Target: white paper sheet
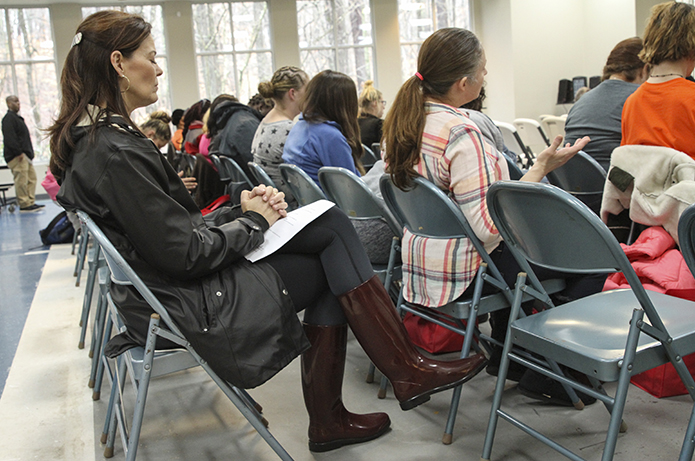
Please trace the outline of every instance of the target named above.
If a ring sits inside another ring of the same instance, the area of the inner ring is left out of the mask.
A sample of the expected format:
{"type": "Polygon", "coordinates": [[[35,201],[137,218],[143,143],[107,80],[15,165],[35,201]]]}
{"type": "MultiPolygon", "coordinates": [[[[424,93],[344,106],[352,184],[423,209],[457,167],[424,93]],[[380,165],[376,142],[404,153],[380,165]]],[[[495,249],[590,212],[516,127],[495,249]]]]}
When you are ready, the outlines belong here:
{"type": "Polygon", "coordinates": [[[245,256],[248,261],[255,262],[273,253],[279,249],[308,224],[320,216],[336,204],[327,200],[320,200],[290,212],[286,218],[279,219],[269,230],[264,233],[264,242],[257,248],[245,256]]]}

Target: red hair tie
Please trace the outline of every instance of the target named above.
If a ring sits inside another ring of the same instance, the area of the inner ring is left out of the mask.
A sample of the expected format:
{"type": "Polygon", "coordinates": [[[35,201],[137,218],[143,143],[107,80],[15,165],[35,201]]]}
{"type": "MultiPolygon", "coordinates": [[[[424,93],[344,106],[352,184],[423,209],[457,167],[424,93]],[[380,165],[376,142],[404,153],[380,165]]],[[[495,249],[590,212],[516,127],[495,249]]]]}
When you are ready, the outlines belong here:
{"type": "Polygon", "coordinates": [[[421,80],[422,81],[424,81],[424,79],[422,75],[418,72],[415,72],[415,76],[421,80]]]}

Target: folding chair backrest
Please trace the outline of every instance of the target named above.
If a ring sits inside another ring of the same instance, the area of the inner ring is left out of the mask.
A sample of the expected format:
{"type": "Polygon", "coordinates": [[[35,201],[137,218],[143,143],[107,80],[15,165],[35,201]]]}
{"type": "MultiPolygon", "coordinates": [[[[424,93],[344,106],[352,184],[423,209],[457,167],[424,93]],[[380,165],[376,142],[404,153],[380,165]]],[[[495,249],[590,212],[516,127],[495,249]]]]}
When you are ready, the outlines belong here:
{"type": "Polygon", "coordinates": [[[253,188],[253,183],[246,174],[236,161],[229,157],[223,155],[218,157],[220,161],[224,167],[232,183],[241,184],[245,183],[249,188],[253,188]]]}
{"type": "Polygon", "coordinates": [[[519,135],[514,125],[508,123],[495,121],[495,125],[499,128],[503,136],[505,146],[518,155],[528,155],[532,154],[519,135]]]}
{"type": "Polygon", "coordinates": [[[219,175],[221,181],[226,184],[231,181],[231,177],[225,165],[223,165],[221,161],[219,156],[215,154],[210,154],[209,156],[211,160],[213,165],[217,171],[219,175]]]}
{"type": "Polygon", "coordinates": [[[592,157],[583,151],[580,151],[564,165],[547,174],[548,181],[552,184],[574,195],[589,194],[598,192],[602,194],[606,178],[606,172],[600,164],[592,157]]]}
{"type": "Polygon", "coordinates": [[[253,161],[248,162],[249,169],[255,177],[256,181],[260,184],[277,188],[276,184],[274,182],[263,168],[258,164],[253,161]]]}
{"type": "Polygon", "coordinates": [[[289,164],[280,164],[279,169],[282,177],[289,186],[299,205],[304,206],[318,200],[325,199],[325,195],[315,182],[300,168],[295,165],[289,164]]]}
{"type": "Polygon", "coordinates": [[[517,130],[519,135],[526,145],[532,149],[534,153],[538,153],[550,145],[548,138],[540,125],[536,120],[525,118],[516,118],[513,123],[517,130]]]}
{"type": "Polygon", "coordinates": [[[360,159],[365,169],[369,170],[379,159],[373,150],[369,147],[363,144],[362,143],[363,151],[363,155],[360,159]]]}
{"type": "Polygon", "coordinates": [[[113,283],[120,285],[132,285],[160,317],[170,331],[180,337],[184,337],[180,331],[159,301],[120,254],[101,230],[87,214],[78,209],[77,214],[79,218],[87,227],[91,235],[101,247],[107,263],[111,272],[111,279],[113,283]]]}
{"type": "Polygon", "coordinates": [[[681,215],[678,224],[679,245],[684,259],[691,273],[695,274],[695,205],[690,205],[681,215]]]}
{"type": "Polygon", "coordinates": [[[407,191],[403,191],[394,185],[389,175],[385,173],[380,180],[380,189],[387,205],[396,218],[414,235],[431,238],[448,239],[469,238],[482,258],[488,263],[487,253],[457,204],[435,185],[423,177],[416,177],[407,191]]]}
{"type": "Polygon", "coordinates": [[[319,171],[318,175],[320,183],[327,198],[336,203],[351,219],[366,219],[383,218],[395,234],[400,237],[402,233],[402,227],[384,204],[379,201],[374,194],[360,178],[347,169],[338,167],[322,167],[319,171]]]}
{"type": "Polygon", "coordinates": [[[503,239],[510,248],[520,252],[525,258],[538,265],[561,271],[579,273],[614,272],[630,266],[624,253],[614,236],[595,214],[576,198],[556,187],[548,184],[513,181],[500,181],[495,183],[488,189],[487,198],[488,209],[503,239]]]}
{"type": "Polygon", "coordinates": [[[547,116],[542,118],[540,124],[551,142],[558,135],[565,136],[565,119],[561,117],[553,116],[547,116]]]}

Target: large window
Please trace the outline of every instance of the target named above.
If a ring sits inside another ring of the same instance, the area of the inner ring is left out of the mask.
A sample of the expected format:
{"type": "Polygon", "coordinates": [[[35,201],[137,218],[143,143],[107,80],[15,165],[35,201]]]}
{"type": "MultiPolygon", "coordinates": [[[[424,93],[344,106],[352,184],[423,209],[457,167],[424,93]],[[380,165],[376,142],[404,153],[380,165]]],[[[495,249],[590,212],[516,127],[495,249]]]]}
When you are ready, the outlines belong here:
{"type": "Polygon", "coordinates": [[[369,0],[297,0],[297,17],[300,54],[302,67],[310,76],[326,69],[332,69],[350,75],[360,86],[365,80],[375,80],[374,52],[372,26],[372,18],[369,0]]]}
{"type": "Polygon", "coordinates": [[[133,121],[137,123],[143,123],[147,118],[147,114],[157,110],[164,110],[170,113],[173,109],[171,106],[171,94],[168,76],[167,52],[166,41],[164,32],[163,13],[161,5],[126,5],[122,6],[94,7],[82,7],[82,14],[84,18],[98,11],[113,9],[124,11],[133,14],[139,15],[152,25],[152,35],[154,39],[157,52],[156,60],[163,72],[159,79],[158,101],[150,106],[136,110],[132,115],[133,121]]]}
{"type": "Polygon", "coordinates": [[[266,1],[229,2],[193,4],[194,32],[198,74],[198,82],[201,96],[211,100],[223,93],[235,95],[241,102],[246,103],[257,91],[258,84],[262,81],[270,79],[273,73],[273,59],[270,41],[270,27],[268,14],[268,5],[266,1]]]}
{"type": "Polygon", "coordinates": [[[417,71],[417,58],[420,46],[425,39],[437,29],[449,27],[470,28],[470,17],[469,0],[398,0],[402,71],[402,77],[405,81],[417,71]]]}
{"type": "MultiPolygon", "coordinates": [[[[31,135],[36,156],[35,161],[44,162],[48,161],[49,155],[48,141],[44,129],[51,125],[58,108],[58,94],[54,46],[49,12],[48,8],[31,8],[15,9],[0,9],[0,93],[3,104],[6,97],[10,95],[17,95],[21,104],[20,115],[24,117],[31,135]]],[[[5,163],[0,156],[0,162],[5,163]]]]}

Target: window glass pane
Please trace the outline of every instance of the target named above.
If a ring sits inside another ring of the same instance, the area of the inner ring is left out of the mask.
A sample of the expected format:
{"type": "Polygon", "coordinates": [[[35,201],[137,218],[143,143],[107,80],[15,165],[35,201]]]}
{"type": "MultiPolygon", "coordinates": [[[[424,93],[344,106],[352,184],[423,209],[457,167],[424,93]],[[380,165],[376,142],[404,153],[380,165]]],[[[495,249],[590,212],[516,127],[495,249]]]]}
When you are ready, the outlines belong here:
{"type": "Polygon", "coordinates": [[[233,57],[230,55],[212,55],[208,56],[198,56],[198,78],[200,94],[201,98],[207,98],[211,100],[220,94],[225,93],[235,95],[237,94],[234,76],[233,57]]]}
{"type": "Polygon", "coordinates": [[[163,16],[162,6],[158,5],[128,5],[123,10],[129,13],[140,15],[146,21],[152,25],[152,34],[158,54],[166,54],[166,43],[164,31],[163,16]]]}
{"type": "Polygon", "coordinates": [[[270,52],[237,54],[238,89],[236,95],[241,102],[246,103],[254,95],[258,92],[258,84],[262,81],[269,81],[273,74],[272,55],[270,52]]]}
{"type": "Polygon", "coordinates": [[[309,47],[330,46],[334,45],[333,24],[333,3],[329,0],[297,0],[297,13],[299,44],[300,49],[309,47]]]}
{"type": "Polygon", "coordinates": [[[417,70],[417,59],[420,47],[420,44],[413,45],[401,45],[401,56],[402,72],[403,80],[407,80],[409,78],[414,75],[417,70]]]}
{"type": "Polygon", "coordinates": [[[0,9],[0,61],[10,61],[9,46],[7,28],[5,17],[5,10],[0,9]]]}
{"type": "Polygon", "coordinates": [[[194,34],[196,51],[198,53],[218,51],[233,51],[232,34],[229,4],[225,3],[211,3],[209,4],[193,4],[193,11],[194,34]]]}
{"type": "Polygon", "coordinates": [[[59,98],[57,84],[55,62],[45,63],[15,64],[15,68],[17,76],[17,94],[21,103],[20,113],[24,118],[31,134],[37,161],[48,161],[49,155],[49,148],[46,133],[42,130],[49,126],[52,122],[58,109],[58,102],[59,98]]]}
{"type": "Polygon", "coordinates": [[[234,26],[234,43],[236,51],[255,50],[270,50],[270,32],[267,3],[263,2],[240,2],[238,3],[232,3],[232,18],[234,26]]]}
{"type": "Polygon", "coordinates": [[[435,11],[436,25],[437,29],[448,27],[470,28],[470,16],[468,0],[435,0],[435,11]]]}
{"type": "Polygon", "coordinates": [[[330,69],[336,69],[335,60],[335,51],[332,49],[325,49],[321,50],[304,50],[299,52],[303,70],[310,76],[312,76],[323,70],[330,69]]]}
{"type": "Polygon", "coordinates": [[[54,60],[54,46],[52,36],[52,31],[49,12],[48,8],[33,8],[31,9],[8,9],[9,17],[13,40],[12,41],[14,57],[15,60],[54,60]]]}
{"type": "Polygon", "coordinates": [[[356,76],[357,87],[360,88],[363,83],[367,80],[374,80],[374,73],[372,64],[373,60],[372,57],[373,49],[370,47],[359,47],[355,48],[339,49],[337,53],[338,61],[337,70],[353,77],[353,80],[356,76]]]}
{"type": "Polygon", "coordinates": [[[372,45],[371,11],[368,0],[335,0],[336,16],[336,28],[337,44],[342,45],[372,45]]]}
{"type": "Polygon", "coordinates": [[[432,12],[430,0],[399,0],[399,18],[400,38],[401,42],[421,42],[432,33],[433,29],[432,12]]]}

